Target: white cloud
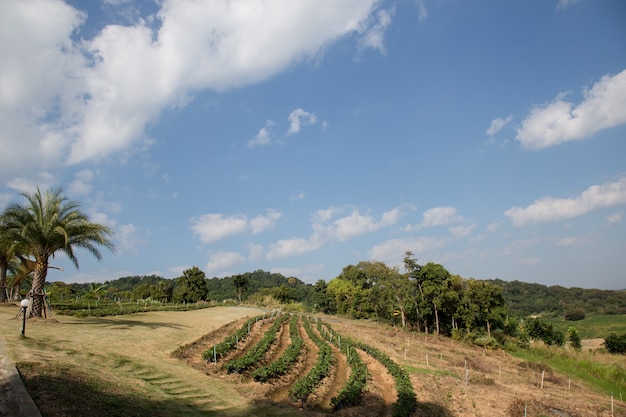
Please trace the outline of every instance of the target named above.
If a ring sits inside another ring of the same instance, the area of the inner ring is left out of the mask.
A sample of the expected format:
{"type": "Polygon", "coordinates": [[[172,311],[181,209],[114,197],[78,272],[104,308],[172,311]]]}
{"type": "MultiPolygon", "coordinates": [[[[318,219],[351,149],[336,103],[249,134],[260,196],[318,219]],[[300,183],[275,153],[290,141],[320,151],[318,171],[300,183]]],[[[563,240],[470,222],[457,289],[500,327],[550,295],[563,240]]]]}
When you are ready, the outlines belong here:
{"type": "Polygon", "coordinates": [[[248,142],[248,147],[260,146],[264,146],[271,145],[273,141],[273,135],[272,130],[276,123],[269,119],[265,121],[265,126],[261,128],[255,137],[248,142]]]}
{"type": "Polygon", "coordinates": [[[364,234],[370,233],[397,223],[401,216],[402,212],[400,208],[395,208],[384,213],[379,220],[368,214],[361,214],[357,209],[353,209],[347,216],[337,217],[345,212],[346,207],[331,207],[316,211],[312,217],[312,223],[313,233],[307,238],[294,238],[281,240],[271,245],[268,254],[268,259],[274,259],[299,255],[316,250],[328,242],[335,241],[342,242],[364,234]]]}
{"type": "Polygon", "coordinates": [[[288,118],[290,122],[290,126],[287,134],[289,135],[294,134],[299,132],[302,126],[311,125],[315,124],[317,120],[315,114],[307,112],[300,108],[298,108],[291,112],[288,118]]]}
{"type": "Polygon", "coordinates": [[[558,10],[564,10],[570,6],[578,2],[580,0],[558,0],[557,9],[558,10]]]}
{"type": "Polygon", "coordinates": [[[471,233],[472,231],[475,227],[475,225],[463,226],[459,225],[459,226],[452,227],[449,229],[453,236],[458,239],[462,239],[468,237],[471,233]]]}
{"type": "Polygon", "coordinates": [[[492,222],[494,223],[490,223],[487,227],[487,231],[492,232],[494,232],[498,230],[501,225],[499,222],[492,222]]]}
{"type": "Polygon", "coordinates": [[[604,184],[591,186],[578,197],[566,199],[562,198],[544,197],[535,201],[526,208],[514,207],[503,213],[512,220],[515,226],[523,226],[527,224],[534,224],[553,221],[557,221],[582,215],[591,211],[599,209],[613,207],[619,205],[626,204],[626,178],[623,178],[618,181],[604,184]]]}
{"type": "Polygon", "coordinates": [[[584,91],[584,100],[577,106],[565,100],[565,94],[559,94],[552,102],[545,105],[533,108],[518,130],[516,138],[524,148],[539,149],[557,145],[564,142],[588,138],[598,131],[626,123],[626,69],[620,73],[613,76],[606,75],[589,89],[584,91]]]}
{"type": "Polygon", "coordinates": [[[429,227],[445,225],[461,221],[463,220],[462,216],[458,215],[454,207],[437,207],[426,210],[423,214],[423,220],[421,225],[424,227],[429,227]]]}
{"type": "Polygon", "coordinates": [[[377,50],[381,53],[385,53],[384,39],[384,35],[387,28],[391,23],[391,19],[396,10],[392,9],[390,10],[379,10],[369,22],[366,22],[360,30],[362,35],[359,41],[360,48],[363,49],[371,48],[377,50]]]}
{"type": "Polygon", "coordinates": [[[405,251],[409,250],[417,255],[420,254],[425,253],[443,246],[445,241],[442,239],[427,237],[419,237],[415,238],[392,239],[384,242],[373,247],[368,252],[369,259],[378,260],[393,265],[398,263],[405,251]]]}
{"type": "Polygon", "coordinates": [[[191,219],[192,226],[191,227],[194,234],[198,236],[203,243],[212,243],[232,235],[243,233],[247,230],[248,222],[244,215],[227,216],[217,213],[210,213],[191,219]]]}
{"type": "Polygon", "coordinates": [[[44,193],[53,187],[55,182],[53,175],[47,172],[42,172],[35,176],[36,181],[32,179],[28,178],[20,177],[14,178],[6,183],[8,187],[17,191],[21,193],[26,193],[30,194],[36,191],[38,187],[42,193],[44,193]]]}
{"type": "Polygon", "coordinates": [[[607,216],[606,220],[607,220],[609,224],[617,224],[621,223],[623,218],[624,212],[617,212],[615,213],[610,214],[612,215],[607,216]]]}
{"type": "Polygon", "coordinates": [[[304,192],[300,191],[296,194],[291,196],[290,199],[291,203],[293,203],[297,201],[301,201],[305,199],[306,195],[304,192]]]}
{"type": "Polygon", "coordinates": [[[146,241],[137,234],[139,230],[135,225],[131,224],[125,224],[127,225],[122,225],[116,228],[115,232],[116,246],[118,253],[123,254],[121,253],[127,254],[128,253],[137,254],[139,246],[142,246],[146,241]]]}
{"type": "Polygon", "coordinates": [[[490,127],[487,129],[486,134],[490,136],[494,135],[501,130],[508,124],[512,121],[513,118],[511,114],[505,118],[497,118],[491,121],[490,127]]]}
{"type": "Polygon", "coordinates": [[[428,16],[428,11],[426,7],[425,2],[422,0],[416,0],[416,4],[418,8],[418,15],[419,21],[421,21],[425,20],[428,16]]]}
{"type": "Polygon", "coordinates": [[[211,213],[202,215],[191,219],[191,229],[200,239],[203,243],[213,243],[229,236],[249,232],[253,234],[257,234],[274,227],[277,221],[283,215],[279,212],[269,208],[265,214],[249,219],[245,214],[237,214],[229,216],[218,213],[211,213]]]}
{"type": "Polygon", "coordinates": [[[68,192],[72,194],[78,194],[86,196],[91,193],[92,186],[91,182],[93,181],[94,175],[93,171],[85,169],[87,170],[82,170],[76,173],[74,181],[69,186],[68,192]]]}
{"type": "Polygon", "coordinates": [[[252,234],[257,234],[262,232],[268,229],[275,227],[277,221],[282,217],[282,213],[272,209],[268,209],[266,215],[259,215],[249,220],[249,227],[252,234]]]}
{"type": "MultiPolygon", "coordinates": [[[[372,39],[388,25],[384,12],[375,20],[369,19],[377,0],[349,0],[338,3],[332,0],[266,0],[254,2],[163,0],[155,16],[138,17],[129,25],[108,25],[92,38],[77,41],[72,38],[87,20],[87,15],[60,1],[48,0],[0,1],[0,125],[7,127],[0,134],[0,143],[5,151],[0,154],[0,172],[5,178],[27,172],[21,161],[27,159],[42,164],[39,169],[103,158],[141,143],[146,126],[168,108],[185,106],[196,92],[207,89],[222,90],[261,82],[302,61],[319,59],[325,47],[346,35],[367,33],[372,39]]],[[[370,46],[380,48],[380,37],[377,43],[369,42],[370,46]]]]}
{"type": "Polygon", "coordinates": [[[205,271],[207,275],[217,273],[241,263],[246,260],[244,256],[236,252],[232,252],[220,251],[210,256],[210,260],[208,262],[206,266],[206,271],[205,271]]]}

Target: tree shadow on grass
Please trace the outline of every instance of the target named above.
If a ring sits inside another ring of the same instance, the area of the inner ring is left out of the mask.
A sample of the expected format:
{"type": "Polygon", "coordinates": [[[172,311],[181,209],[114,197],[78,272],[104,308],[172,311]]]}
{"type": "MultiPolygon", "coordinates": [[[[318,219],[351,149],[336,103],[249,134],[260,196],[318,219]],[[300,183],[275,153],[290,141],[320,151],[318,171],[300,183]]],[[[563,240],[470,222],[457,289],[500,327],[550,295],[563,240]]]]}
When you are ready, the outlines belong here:
{"type": "Polygon", "coordinates": [[[63,323],[69,325],[99,325],[110,326],[119,329],[129,329],[135,327],[146,327],[150,329],[156,329],[162,327],[167,327],[177,329],[187,328],[188,326],[182,324],[159,322],[147,322],[140,320],[133,320],[127,319],[113,320],[105,318],[89,317],[91,318],[84,318],[79,321],[75,322],[63,323]]]}
{"type": "MultiPolygon", "coordinates": [[[[237,408],[225,408],[228,402],[221,398],[214,398],[214,402],[194,403],[194,400],[175,398],[160,400],[146,398],[141,389],[129,389],[128,385],[102,380],[96,375],[90,375],[70,368],[44,363],[21,362],[16,365],[26,389],[39,409],[42,417],[142,417],[146,416],[157,417],[193,417],[210,416],[221,417],[320,416],[320,410],[309,409],[301,410],[290,404],[277,404],[267,399],[259,399],[237,408]]],[[[418,403],[418,410],[411,416],[452,417],[452,413],[440,405],[432,403],[418,403]]],[[[338,417],[342,415],[354,416],[354,410],[345,409],[348,414],[341,412],[333,413],[338,417]]],[[[358,416],[365,417],[371,414],[362,409],[358,416]]]]}

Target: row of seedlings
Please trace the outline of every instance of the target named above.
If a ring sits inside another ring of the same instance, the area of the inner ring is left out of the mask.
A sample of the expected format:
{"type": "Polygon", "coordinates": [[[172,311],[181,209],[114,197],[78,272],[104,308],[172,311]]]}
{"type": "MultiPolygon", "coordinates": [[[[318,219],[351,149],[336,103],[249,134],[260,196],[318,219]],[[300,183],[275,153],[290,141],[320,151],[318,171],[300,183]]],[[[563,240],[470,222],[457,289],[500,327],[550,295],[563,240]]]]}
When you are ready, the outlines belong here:
{"type": "Polygon", "coordinates": [[[365,389],[367,381],[367,368],[365,364],[354,348],[355,342],[349,338],[334,332],[330,325],[323,323],[321,319],[317,319],[317,324],[320,334],[327,333],[330,342],[336,346],[343,353],[345,348],[345,354],[347,362],[351,370],[348,380],[335,397],[331,398],[331,404],[336,410],[348,406],[360,405],[362,394],[365,389]]]}
{"type": "Polygon", "coordinates": [[[361,349],[376,359],[385,366],[395,380],[397,392],[397,400],[393,407],[393,417],[407,417],[417,409],[417,403],[416,394],[407,371],[391,359],[388,355],[377,349],[362,342],[356,341],[354,347],[361,349]]]}
{"type": "Polygon", "coordinates": [[[290,389],[288,394],[290,399],[295,402],[300,401],[302,408],[310,395],[321,382],[326,377],[333,362],[333,358],[332,351],[329,345],[313,331],[310,320],[305,318],[303,324],[308,336],[318,347],[318,353],[316,362],[313,368],[302,378],[297,381],[290,389]]]}
{"type": "Polygon", "coordinates": [[[226,363],[225,368],[228,373],[241,373],[257,365],[263,358],[276,339],[278,331],[286,320],[289,318],[289,315],[283,315],[275,320],[269,329],[264,334],[260,341],[252,347],[241,357],[230,361],[226,363]]]}
{"type": "Polygon", "coordinates": [[[284,375],[292,369],[296,362],[302,350],[304,343],[298,328],[298,316],[294,315],[290,318],[289,326],[290,344],[280,357],[266,366],[257,369],[253,371],[252,375],[255,380],[261,382],[266,382],[274,378],[284,375]]]}
{"type": "MultiPolygon", "coordinates": [[[[221,359],[238,346],[238,344],[244,340],[250,332],[252,327],[257,321],[265,319],[266,314],[253,317],[248,320],[235,332],[229,335],[221,342],[208,349],[202,353],[202,359],[208,362],[216,362],[221,359]]],[[[274,314],[273,312],[270,318],[273,318],[274,314]]]]}

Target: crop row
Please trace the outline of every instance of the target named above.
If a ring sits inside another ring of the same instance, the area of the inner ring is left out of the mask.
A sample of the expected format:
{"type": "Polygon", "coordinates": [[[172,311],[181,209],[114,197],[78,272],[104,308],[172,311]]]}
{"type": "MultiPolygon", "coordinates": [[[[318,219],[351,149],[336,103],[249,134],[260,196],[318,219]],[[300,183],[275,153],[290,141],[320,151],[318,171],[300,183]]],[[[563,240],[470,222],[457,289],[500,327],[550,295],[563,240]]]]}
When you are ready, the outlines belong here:
{"type": "Polygon", "coordinates": [[[288,315],[283,315],[275,320],[271,327],[266,331],[261,339],[258,343],[248,350],[246,354],[237,359],[232,360],[225,364],[225,368],[228,373],[240,373],[258,364],[274,342],[278,331],[282,325],[289,317],[288,315]]]}
{"type": "Polygon", "coordinates": [[[309,396],[320,383],[327,375],[333,360],[332,350],[328,344],[314,332],[309,319],[303,319],[303,324],[308,336],[318,346],[318,353],[316,362],[314,366],[304,377],[300,379],[293,385],[289,391],[289,398],[293,401],[301,401],[302,407],[309,396]]]}
{"type": "Polygon", "coordinates": [[[392,360],[389,356],[379,350],[364,343],[356,341],[354,346],[363,350],[386,367],[396,382],[397,396],[397,400],[393,407],[393,417],[405,417],[410,415],[417,407],[416,395],[408,374],[405,369],[392,360]]]}
{"type": "MultiPolygon", "coordinates": [[[[354,348],[355,342],[344,336],[343,338],[331,328],[328,324],[324,324],[328,332],[329,340],[342,351],[342,341],[345,348],[347,362],[351,369],[350,375],[347,382],[340,390],[337,395],[331,399],[331,404],[334,408],[339,409],[345,406],[352,406],[360,404],[362,393],[366,387],[367,379],[367,367],[354,348]]],[[[324,330],[322,326],[322,321],[318,318],[317,323],[320,334],[324,334],[324,330]]]]}
{"type": "Polygon", "coordinates": [[[250,328],[259,320],[264,319],[266,315],[261,315],[259,316],[253,317],[246,321],[236,332],[229,335],[221,342],[203,352],[202,359],[208,362],[216,362],[230,352],[236,348],[239,342],[243,341],[250,332],[250,328]]]}
{"type": "Polygon", "coordinates": [[[300,353],[304,345],[304,342],[299,332],[298,325],[298,316],[293,315],[290,320],[289,326],[290,344],[284,352],[282,356],[277,359],[266,366],[256,369],[252,374],[255,380],[258,381],[264,382],[276,377],[286,374],[293,366],[297,360],[300,353]]]}

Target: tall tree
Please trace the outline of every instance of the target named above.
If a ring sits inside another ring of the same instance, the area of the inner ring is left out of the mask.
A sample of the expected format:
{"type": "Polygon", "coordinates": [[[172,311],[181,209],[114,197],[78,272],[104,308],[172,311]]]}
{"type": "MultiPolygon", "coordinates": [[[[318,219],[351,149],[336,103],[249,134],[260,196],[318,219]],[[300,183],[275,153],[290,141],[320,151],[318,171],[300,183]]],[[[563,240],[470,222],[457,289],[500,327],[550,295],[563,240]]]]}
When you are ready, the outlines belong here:
{"type": "Polygon", "coordinates": [[[174,290],[173,297],[177,302],[194,303],[208,298],[208,286],[205,278],[205,273],[195,266],[182,272],[184,275],[176,279],[177,286],[174,290]]]}
{"type": "Polygon", "coordinates": [[[239,304],[241,304],[243,292],[247,289],[249,282],[249,281],[246,275],[245,275],[240,274],[233,277],[233,283],[237,291],[237,293],[239,304]]]}
{"type": "Polygon", "coordinates": [[[12,203],[7,207],[4,213],[4,221],[0,227],[0,231],[4,234],[27,254],[35,258],[35,265],[31,287],[29,295],[32,301],[27,314],[31,317],[43,317],[45,312],[44,305],[44,287],[49,266],[49,259],[59,252],[63,252],[78,269],[79,264],[75,254],[75,248],[86,250],[100,261],[102,257],[98,246],[102,246],[114,251],[114,245],[109,239],[113,233],[107,226],[91,222],[87,215],[80,210],[80,203],[70,200],[62,194],[62,188],[47,191],[43,195],[39,189],[33,194],[22,193],[26,200],[26,204],[12,203]]]}

